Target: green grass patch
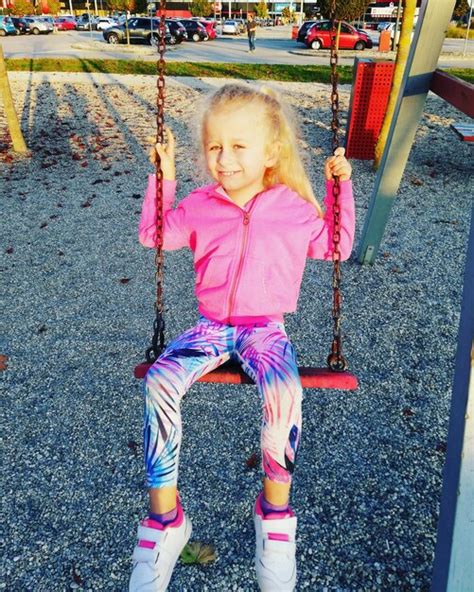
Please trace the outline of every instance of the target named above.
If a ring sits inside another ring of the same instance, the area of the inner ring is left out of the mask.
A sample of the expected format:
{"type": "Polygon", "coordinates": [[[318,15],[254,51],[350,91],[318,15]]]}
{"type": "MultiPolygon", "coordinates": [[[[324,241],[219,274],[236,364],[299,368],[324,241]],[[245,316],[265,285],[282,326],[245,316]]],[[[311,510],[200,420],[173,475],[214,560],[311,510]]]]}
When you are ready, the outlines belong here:
{"type": "Polygon", "coordinates": [[[474,31],[472,28],[468,34],[467,29],[468,28],[458,27],[455,25],[449,25],[447,30],[446,37],[448,38],[452,38],[465,39],[467,34],[469,39],[474,39],[474,31]]]}
{"type": "MultiPolygon", "coordinates": [[[[330,83],[330,67],[321,65],[269,65],[263,64],[174,62],[167,62],[167,76],[213,77],[252,80],[265,80],[289,82],[313,82],[330,83]]],[[[156,62],[135,60],[85,59],[78,58],[70,59],[41,58],[35,59],[6,59],[7,69],[11,71],[56,72],[73,72],[123,74],[135,74],[156,75],[156,62]]],[[[447,72],[468,82],[474,83],[474,70],[467,68],[446,69],[447,72]]],[[[352,66],[339,66],[340,83],[349,85],[352,81],[352,66]]]]}
{"type": "Polygon", "coordinates": [[[461,69],[457,68],[453,68],[449,69],[443,69],[446,73],[459,78],[474,85],[474,69],[464,68],[461,69]]]}
{"type": "MultiPolygon", "coordinates": [[[[279,65],[228,63],[203,63],[175,62],[169,61],[166,72],[170,76],[213,77],[254,80],[266,80],[296,82],[317,82],[328,83],[330,79],[330,67],[317,65],[279,65]]],[[[121,74],[143,74],[156,75],[156,64],[153,62],[134,60],[66,59],[43,58],[33,59],[6,59],[7,69],[11,71],[56,72],[75,72],[121,74]]],[[[352,66],[339,66],[340,83],[345,84],[352,83],[352,66]]]]}

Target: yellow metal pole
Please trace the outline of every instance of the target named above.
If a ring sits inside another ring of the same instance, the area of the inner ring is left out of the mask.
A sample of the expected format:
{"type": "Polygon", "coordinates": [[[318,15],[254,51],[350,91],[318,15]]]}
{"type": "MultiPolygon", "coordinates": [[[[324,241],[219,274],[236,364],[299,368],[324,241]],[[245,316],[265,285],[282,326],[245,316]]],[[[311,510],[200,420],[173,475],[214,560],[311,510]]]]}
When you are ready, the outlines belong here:
{"type": "Polygon", "coordinates": [[[3,101],[8,128],[12,139],[14,152],[27,153],[28,151],[26,144],[23,137],[14,105],[13,101],[6,68],[2,46],[0,44],[0,91],[3,101]]]}

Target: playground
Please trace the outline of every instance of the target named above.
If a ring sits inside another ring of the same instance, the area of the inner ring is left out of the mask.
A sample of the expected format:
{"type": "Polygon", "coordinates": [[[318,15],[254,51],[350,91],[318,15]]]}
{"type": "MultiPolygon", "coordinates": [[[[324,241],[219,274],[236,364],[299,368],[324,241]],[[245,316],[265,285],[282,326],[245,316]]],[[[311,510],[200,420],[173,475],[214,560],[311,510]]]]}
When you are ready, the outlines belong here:
{"type": "MultiPolygon", "coordinates": [[[[1,353],[8,355],[8,368],[4,373],[2,500],[6,546],[2,557],[0,590],[123,590],[127,587],[135,526],[146,506],[142,464],[142,394],[133,371],[148,344],[153,314],[153,252],[139,246],[136,229],[149,166],[146,137],[153,134],[156,90],[154,77],[89,74],[9,73],[10,85],[31,157],[14,155],[0,115],[2,153],[0,165],[3,200],[4,339],[1,353]]],[[[470,120],[437,96],[429,94],[379,254],[372,266],[361,266],[354,255],[343,266],[343,330],[346,356],[360,383],[356,391],[305,390],[303,436],[291,502],[298,517],[298,590],[323,591],[429,590],[434,555],[472,195],[473,148],[457,138],[449,125],[470,120]]],[[[184,437],[180,475],[182,501],[194,521],[193,539],[215,545],[218,560],[207,565],[177,565],[169,591],[254,590],[252,505],[260,486],[259,469],[252,456],[259,450],[259,400],[254,386],[196,384],[183,400],[184,437]]],[[[331,265],[309,260],[297,313],[286,318],[287,331],[296,346],[300,365],[324,365],[331,336],[331,265]]],[[[193,146],[196,106],[206,93],[224,80],[177,78],[167,80],[166,120],[177,136],[178,195],[183,196],[196,186],[201,174],[193,146]]],[[[271,83],[297,111],[315,193],[322,198],[324,157],[330,152],[330,93],[327,84],[271,83]]],[[[167,334],[172,337],[196,322],[191,255],[182,251],[167,253],[165,273],[167,334]]],[[[370,161],[353,160],[358,244],[375,178],[370,161]]],[[[343,127],[349,106],[350,86],[340,88],[343,127]]]]}

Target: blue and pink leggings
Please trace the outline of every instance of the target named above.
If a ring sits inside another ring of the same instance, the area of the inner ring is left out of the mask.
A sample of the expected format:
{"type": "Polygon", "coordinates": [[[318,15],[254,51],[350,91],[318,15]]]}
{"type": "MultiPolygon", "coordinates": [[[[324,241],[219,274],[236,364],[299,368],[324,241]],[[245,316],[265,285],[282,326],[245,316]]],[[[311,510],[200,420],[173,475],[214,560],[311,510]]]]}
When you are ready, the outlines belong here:
{"type": "Polygon", "coordinates": [[[301,434],[301,410],[302,390],[293,347],[286,334],[283,324],[274,321],[262,326],[230,326],[201,317],[199,323],[172,341],[147,374],[144,385],[145,399],[144,448],[148,487],[157,488],[176,485],[179,454],[182,434],[180,407],[181,398],[198,378],[232,358],[237,360],[249,376],[255,381],[262,400],[263,419],[261,433],[262,467],[265,474],[270,480],[282,483],[291,481],[301,434]]]}

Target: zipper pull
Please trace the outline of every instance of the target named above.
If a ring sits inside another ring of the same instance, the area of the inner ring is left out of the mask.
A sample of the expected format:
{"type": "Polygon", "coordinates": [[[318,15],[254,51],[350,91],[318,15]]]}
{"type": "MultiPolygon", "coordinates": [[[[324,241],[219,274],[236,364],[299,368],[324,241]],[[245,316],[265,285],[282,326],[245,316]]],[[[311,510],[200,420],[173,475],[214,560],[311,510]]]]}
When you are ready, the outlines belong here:
{"type": "Polygon", "coordinates": [[[244,212],[243,223],[244,225],[248,225],[250,221],[250,217],[248,212],[244,212]]]}

